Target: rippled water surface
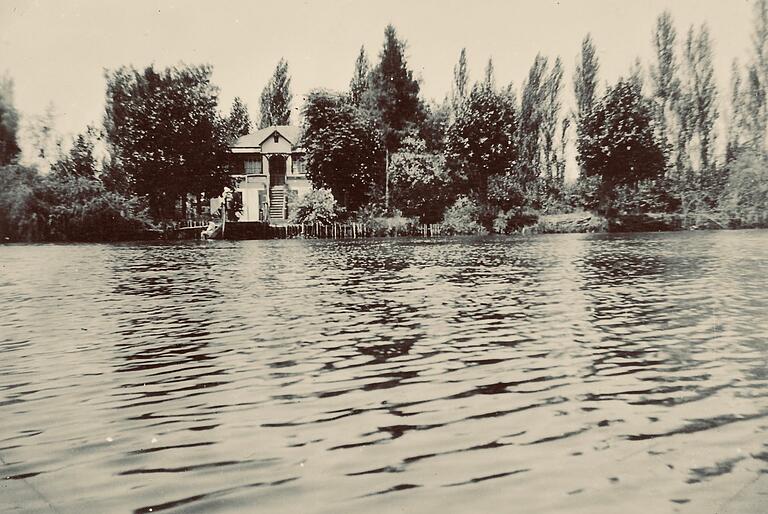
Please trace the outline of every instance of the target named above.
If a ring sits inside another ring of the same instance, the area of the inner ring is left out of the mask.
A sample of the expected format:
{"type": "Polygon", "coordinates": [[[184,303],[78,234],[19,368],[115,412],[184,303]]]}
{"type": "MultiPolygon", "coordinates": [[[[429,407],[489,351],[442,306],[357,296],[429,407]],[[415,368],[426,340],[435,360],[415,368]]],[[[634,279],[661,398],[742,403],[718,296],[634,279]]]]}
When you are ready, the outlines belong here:
{"type": "Polygon", "coordinates": [[[0,246],[0,503],[23,512],[581,512],[588,513],[716,512],[768,468],[768,231],[628,235],[571,235],[522,238],[203,242],[161,244],[0,246]]]}

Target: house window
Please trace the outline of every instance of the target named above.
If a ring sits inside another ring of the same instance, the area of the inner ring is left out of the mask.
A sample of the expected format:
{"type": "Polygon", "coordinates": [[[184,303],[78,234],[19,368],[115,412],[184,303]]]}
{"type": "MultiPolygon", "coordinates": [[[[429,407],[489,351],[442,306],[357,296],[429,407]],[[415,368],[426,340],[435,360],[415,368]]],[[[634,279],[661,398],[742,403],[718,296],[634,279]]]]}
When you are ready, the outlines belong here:
{"type": "Polygon", "coordinates": [[[276,131],[273,135],[273,139],[274,143],[278,143],[279,141],[279,135],[276,131]]]}
{"type": "Polygon", "coordinates": [[[298,157],[294,157],[293,162],[293,172],[296,174],[305,174],[305,166],[304,161],[302,158],[298,157]]]}
{"type": "Polygon", "coordinates": [[[260,160],[246,160],[244,164],[245,170],[245,174],[262,174],[262,164],[260,160]]]}

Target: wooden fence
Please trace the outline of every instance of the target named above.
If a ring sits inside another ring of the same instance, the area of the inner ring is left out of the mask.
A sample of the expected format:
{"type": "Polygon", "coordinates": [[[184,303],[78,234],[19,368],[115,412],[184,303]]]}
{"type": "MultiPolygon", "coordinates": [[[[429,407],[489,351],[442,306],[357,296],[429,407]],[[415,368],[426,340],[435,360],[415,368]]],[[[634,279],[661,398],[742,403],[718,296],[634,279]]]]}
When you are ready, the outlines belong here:
{"type": "Polygon", "coordinates": [[[431,224],[400,226],[373,226],[366,224],[349,222],[351,223],[337,223],[323,224],[319,223],[305,224],[269,225],[269,236],[276,238],[298,238],[339,239],[350,239],[376,237],[415,236],[430,237],[442,235],[442,227],[438,224],[431,224]]]}
{"type": "Polygon", "coordinates": [[[411,224],[407,225],[388,226],[387,224],[374,225],[359,223],[326,223],[271,225],[264,222],[227,222],[224,228],[223,239],[277,239],[300,238],[325,239],[351,239],[375,237],[413,236],[422,237],[430,237],[444,235],[440,224],[415,225],[411,224]]]}

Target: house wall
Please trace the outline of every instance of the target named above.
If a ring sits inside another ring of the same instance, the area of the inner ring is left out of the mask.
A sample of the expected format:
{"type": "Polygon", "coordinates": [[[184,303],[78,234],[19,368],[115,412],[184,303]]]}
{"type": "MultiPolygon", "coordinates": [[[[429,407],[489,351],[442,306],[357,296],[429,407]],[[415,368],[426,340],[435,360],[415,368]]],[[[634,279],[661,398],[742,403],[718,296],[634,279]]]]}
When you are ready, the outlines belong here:
{"type": "MultiPolygon", "coordinates": [[[[292,144],[280,134],[276,143],[271,135],[261,143],[261,152],[235,153],[233,169],[235,175],[246,175],[245,161],[260,159],[262,164],[262,173],[258,175],[247,175],[236,186],[235,190],[242,193],[243,209],[239,221],[260,221],[262,217],[259,208],[269,197],[269,154],[282,154],[288,157],[286,164],[286,187],[290,190],[296,191],[299,199],[312,189],[311,184],[303,173],[303,166],[294,166],[294,162],[302,159],[301,153],[292,154],[292,144]]],[[[221,206],[222,198],[211,199],[211,208],[214,213],[221,206]]]]}
{"type": "Polygon", "coordinates": [[[263,142],[262,141],[261,148],[262,154],[281,153],[290,154],[292,149],[292,145],[288,140],[281,136],[279,136],[277,144],[275,143],[273,137],[271,136],[263,142]]]}
{"type": "Polygon", "coordinates": [[[238,189],[242,194],[243,209],[239,221],[260,221],[259,204],[259,192],[266,194],[268,187],[268,180],[266,177],[257,175],[258,176],[250,176],[246,177],[246,181],[240,183],[238,189]]]}

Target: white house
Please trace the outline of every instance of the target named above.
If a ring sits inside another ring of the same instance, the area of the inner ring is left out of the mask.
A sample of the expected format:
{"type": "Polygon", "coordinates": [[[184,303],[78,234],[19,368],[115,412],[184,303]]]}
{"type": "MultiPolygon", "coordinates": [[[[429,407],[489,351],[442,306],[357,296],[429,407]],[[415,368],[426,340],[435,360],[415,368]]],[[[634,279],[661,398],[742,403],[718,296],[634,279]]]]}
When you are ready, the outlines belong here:
{"type": "MultiPolygon", "coordinates": [[[[273,224],[285,223],[288,216],[287,197],[292,194],[298,199],[311,189],[311,184],[305,175],[304,158],[304,150],[299,146],[300,128],[291,126],[271,126],[241,137],[230,147],[236,185],[235,190],[231,193],[233,197],[242,199],[242,212],[238,221],[268,221],[273,224]]],[[[211,199],[211,209],[214,213],[221,205],[221,198],[211,199]]]]}

